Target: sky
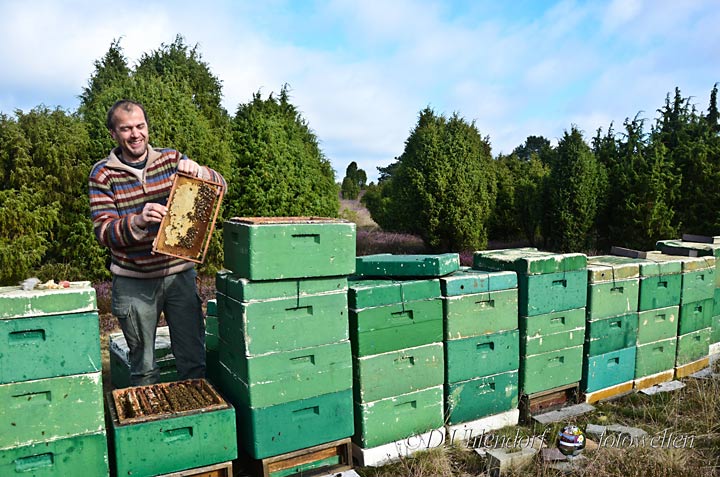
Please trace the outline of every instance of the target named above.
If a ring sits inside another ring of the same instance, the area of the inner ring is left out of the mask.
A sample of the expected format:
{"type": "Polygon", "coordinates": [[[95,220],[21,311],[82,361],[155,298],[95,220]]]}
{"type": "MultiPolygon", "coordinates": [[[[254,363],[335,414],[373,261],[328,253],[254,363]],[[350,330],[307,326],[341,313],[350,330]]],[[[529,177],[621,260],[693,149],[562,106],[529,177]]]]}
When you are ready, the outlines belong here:
{"type": "Polygon", "coordinates": [[[416,125],[420,111],[428,107],[438,115],[458,114],[490,139],[493,155],[508,154],[530,135],[545,136],[554,144],[575,124],[589,142],[599,128],[621,130],[624,119],[638,116],[652,123],[665,100],[677,88],[701,111],[707,110],[710,92],[720,77],[720,0],[505,1],[487,0],[235,0],[112,2],[101,0],[0,0],[0,112],[10,115],[42,105],[74,111],[95,67],[117,38],[131,67],[145,54],[173,42],[178,34],[197,49],[223,86],[223,105],[230,114],[259,91],[264,98],[288,84],[291,99],[316,135],[340,182],[351,160],[367,172],[369,180],[377,180],[377,166],[387,166],[402,154],[406,140],[416,125]]]}

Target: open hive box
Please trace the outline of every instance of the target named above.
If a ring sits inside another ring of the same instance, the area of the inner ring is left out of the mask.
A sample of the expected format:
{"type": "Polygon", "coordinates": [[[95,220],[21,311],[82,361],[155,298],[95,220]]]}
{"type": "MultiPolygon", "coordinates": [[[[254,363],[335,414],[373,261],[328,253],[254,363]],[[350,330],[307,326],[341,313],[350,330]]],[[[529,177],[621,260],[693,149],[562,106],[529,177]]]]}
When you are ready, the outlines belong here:
{"type": "Polygon", "coordinates": [[[173,185],[168,201],[168,212],[161,222],[158,233],[153,243],[153,252],[156,252],[201,263],[204,259],[215,224],[224,192],[222,184],[183,174],[177,173],[174,180],[173,185]]]}

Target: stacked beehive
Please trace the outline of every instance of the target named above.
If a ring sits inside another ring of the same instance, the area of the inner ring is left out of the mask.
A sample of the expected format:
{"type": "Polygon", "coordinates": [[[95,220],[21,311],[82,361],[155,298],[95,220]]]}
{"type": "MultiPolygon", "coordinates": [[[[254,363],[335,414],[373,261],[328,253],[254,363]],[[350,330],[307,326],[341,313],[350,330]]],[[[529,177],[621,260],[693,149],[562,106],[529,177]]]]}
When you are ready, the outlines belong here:
{"type": "Polygon", "coordinates": [[[689,257],[670,255],[659,252],[652,252],[647,255],[648,259],[659,262],[670,262],[681,261],[681,280],[680,307],[677,330],[677,342],[675,366],[675,376],[681,378],[693,373],[707,366],[714,304],[715,278],[715,256],[697,257],[689,257]]]}
{"type": "Polygon", "coordinates": [[[459,268],[458,254],[398,256],[383,254],[358,257],[356,271],[359,278],[349,283],[350,329],[353,355],[355,410],[354,454],[361,465],[378,465],[398,456],[426,447],[434,430],[443,436],[443,386],[444,378],[442,301],[439,281],[437,277],[451,273],[459,268]],[[417,438],[413,450],[409,437],[417,438]]]}
{"type": "Polygon", "coordinates": [[[625,264],[639,266],[638,320],[637,345],[635,367],[634,389],[641,389],[673,379],[677,342],[677,327],[679,312],[681,281],[681,264],[678,260],[664,261],[655,261],[639,258],[618,256],[613,258],[613,263],[618,266],[625,264]]]}
{"type": "Polygon", "coordinates": [[[445,389],[446,419],[451,437],[470,438],[487,430],[517,424],[519,347],[517,274],[512,271],[490,272],[463,269],[440,279],[443,299],[444,336],[446,372],[445,389]],[[493,415],[495,419],[482,419],[493,415]]]}
{"type": "Polygon", "coordinates": [[[592,402],[631,391],[633,387],[637,346],[638,318],[638,304],[640,283],[639,274],[639,265],[635,263],[623,263],[613,256],[588,257],[588,283],[587,316],[582,388],[587,402],[592,402]]]}
{"type": "Polygon", "coordinates": [[[656,248],[664,253],[677,255],[696,256],[700,257],[709,256],[715,257],[716,260],[715,283],[711,329],[710,346],[710,353],[720,353],[720,274],[718,268],[720,265],[720,237],[684,236],[682,241],[674,240],[663,240],[657,242],[656,248]],[[702,243],[698,240],[704,240],[702,243]]]}
{"type": "Polygon", "coordinates": [[[0,410],[0,475],[22,474],[52,476],[85,475],[108,475],[108,459],[102,396],[100,342],[95,292],[88,282],[75,282],[65,289],[24,291],[19,287],[0,287],[0,410]]]}
{"type": "Polygon", "coordinates": [[[557,254],[539,251],[533,248],[475,251],[473,269],[491,271],[505,270],[516,271],[518,278],[518,304],[520,339],[520,360],[519,371],[520,393],[530,396],[565,386],[578,385],[582,375],[583,347],[585,331],[585,313],[587,286],[586,256],[578,253],[568,254],[557,254]]]}
{"type": "Polygon", "coordinates": [[[219,348],[219,340],[217,303],[217,299],[211,299],[207,301],[206,319],[205,323],[206,329],[205,339],[206,349],[206,377],[213,385],[218,386],[220,373],[219,348]]]}
{"type": "MultiPolygon", "coordinates": [[[[122,332],[117,333],[113,333],[109,335],[109,354],[111,377],[113,388],[124,388],[130,386],[130,369],[129,348],[122,332]]],[[[157,328],[155,342],[155,355],[156,363],[159,369],[159,382],[169,382],[177,380],[177,371],[175,365],[175,359],[171,349],[170,335],[168,326],[162,326],[157,328]]]]}
{"type": "Polygon", "coordinates": [[[355,269],[355,225],[341,220],[313,218],[238,218],[224,222],[224,266],[230,271],[217,274],[218,336],[220,388],[236,407],[239,446],[253,459],[262,459],[349,437],[353,434],[351,351],[348,337],[347,278],[355,269]]]}

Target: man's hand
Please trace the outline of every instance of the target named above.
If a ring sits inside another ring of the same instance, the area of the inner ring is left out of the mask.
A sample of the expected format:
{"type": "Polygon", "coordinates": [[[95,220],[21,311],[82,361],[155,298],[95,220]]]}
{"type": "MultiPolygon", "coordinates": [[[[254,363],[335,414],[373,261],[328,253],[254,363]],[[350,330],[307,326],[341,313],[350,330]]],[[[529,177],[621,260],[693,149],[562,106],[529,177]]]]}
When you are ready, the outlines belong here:
{"type": "Polygon", "coordinates": [[[135,216],[135,225],[143,229],[147,227],[148,224],[153,223],[160,223],[167,212],[167,207],[161,204],[155,203],[146,203],[141,213],[135,216]]]}
{"type": "Polygon", "coordinates": [[[178,162],[178,171],[194,177],[198,177],[200,170],[200,165],[194,161],[190,159],[183,159],[178,162]]]}

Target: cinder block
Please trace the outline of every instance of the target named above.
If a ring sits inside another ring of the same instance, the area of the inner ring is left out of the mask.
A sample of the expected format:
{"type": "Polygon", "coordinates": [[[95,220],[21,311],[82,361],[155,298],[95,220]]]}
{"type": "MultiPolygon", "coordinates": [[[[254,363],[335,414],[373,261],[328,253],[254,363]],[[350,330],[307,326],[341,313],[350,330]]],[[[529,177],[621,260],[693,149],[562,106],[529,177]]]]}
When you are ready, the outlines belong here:
{"type": "Polygon", "coordinates": [[[532,447],[520,447],[507,449],[503,448],[491,449],[487,450],[488,458],[487,469],[491,477],[499,477],[507,473],[521,468],[532,463],[532,462],[539,450],[532,447]]]}

